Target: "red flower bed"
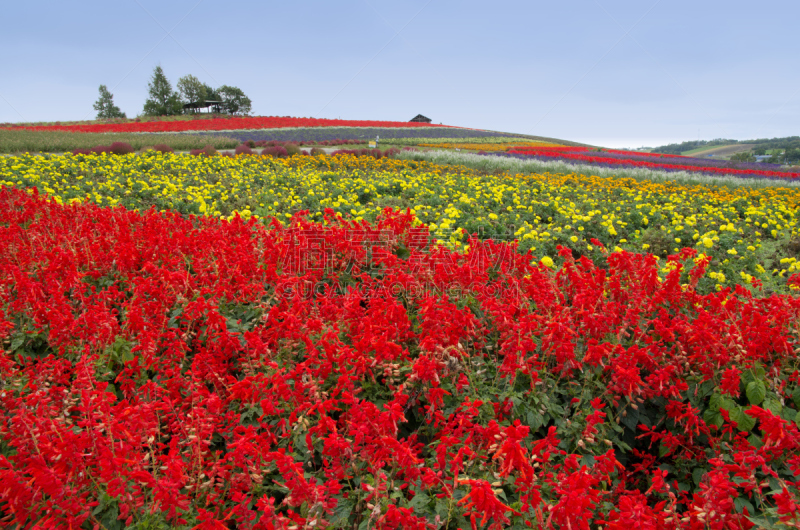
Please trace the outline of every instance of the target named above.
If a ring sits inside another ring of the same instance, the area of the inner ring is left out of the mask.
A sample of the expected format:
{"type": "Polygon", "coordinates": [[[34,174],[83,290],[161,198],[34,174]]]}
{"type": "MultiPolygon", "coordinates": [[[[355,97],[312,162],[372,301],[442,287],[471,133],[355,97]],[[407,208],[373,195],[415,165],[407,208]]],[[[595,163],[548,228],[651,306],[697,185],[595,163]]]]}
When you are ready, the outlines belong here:
{"type": "Polygon", "coordinates": [[[769,177],[796,178],[800,177],[800,173],[754,169],[739,169],[727,167],[718,167],[681,164],[681,156],[650,153],[637,153],[615,150],[608,150],[603,152],[620,155],[629,155],[644,158],[666,158],[675,161],[667,163],[603,156],[602,153],[597,155],[585,154],[594,151],[589,148],[583,147],[551,147],[541,148],[519,147],[508,150],[509,154],[554,158],[577,161],[608,166],[633,166],[638,167],[708,173],[757,177],[769,177]]]}
{"type": "Polygon", "coordinates": [[[295,127],[443,127],[439,125],[415,122],[404,122],[302,118],[287,117],[234,117],[214,119],[157,121],[116,123],[104,123],[69,125],[14,127],[16,129],[102,133],[133,132],[171,132],[252,129],[265,129],[295,127]]]}
{"type": "Polygon", "coordinates": [[[755,297],[742,288],[700,296],[693,287],[708,263],[688,249],[670,259],[675,269],[660,281],[655,257],[621,252],[608,255],[607,270],[565,253],[566,264],[557,273],[518,253],[512,245],[473,241],[467,256],[429,247],[427,230],[414,226],[411,215],[390,212],[373,226],[329,217],[323,226],[297,216],[291,226],[274,226],[82,205],[61,206],[15,189],[0,189],[0,369],[0,526],[12,528],[108,528],[185,524],[205,528],[501,528],[509,525],[567,529],[751,528],[755,521],[799,523],[800,433],[795,423],[800,396],[796,353],[800,300],[787,296],[755,297]]]}

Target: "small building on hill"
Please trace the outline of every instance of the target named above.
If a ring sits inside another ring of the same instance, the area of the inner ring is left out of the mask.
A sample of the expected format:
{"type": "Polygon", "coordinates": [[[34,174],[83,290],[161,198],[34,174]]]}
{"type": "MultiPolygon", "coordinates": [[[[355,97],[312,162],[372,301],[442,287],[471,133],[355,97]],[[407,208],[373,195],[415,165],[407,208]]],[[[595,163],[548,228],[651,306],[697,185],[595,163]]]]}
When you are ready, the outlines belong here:
{"type": "Polygon", "coordinates": [[[411,119],[410,122],[431,123],[432,120],[420,114],[418,114],[418,115],[411,119]]]}
{"type": "Polygon", "coordinates": [[[203,102],[192,102],[184,104],[183,107],[184,110],[197,110],[205,108],[206,109],[210,108],[210,112],[217,113],[222,113],[222,108],[223,102],[221,101],[208,100],[203,102]]]}

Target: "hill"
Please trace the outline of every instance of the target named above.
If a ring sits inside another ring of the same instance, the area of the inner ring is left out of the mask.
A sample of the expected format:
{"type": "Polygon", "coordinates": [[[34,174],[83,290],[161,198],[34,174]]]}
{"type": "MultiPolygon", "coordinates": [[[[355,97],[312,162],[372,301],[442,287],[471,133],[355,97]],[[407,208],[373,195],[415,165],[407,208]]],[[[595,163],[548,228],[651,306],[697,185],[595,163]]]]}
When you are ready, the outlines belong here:
{"type": "Polygon", "coordinates": [[[695,140],[655,147],[651,152],[663,154],[702,156],[712,154],[723,157],[743,152],[749,152],[755,155],[776,154],[785,154],[786,162],[790,162],[800,160],[800,136],[785,137],[768,139],[766,138],[750,140],[716,139],[708,141],[704,140],[695,140]]]}

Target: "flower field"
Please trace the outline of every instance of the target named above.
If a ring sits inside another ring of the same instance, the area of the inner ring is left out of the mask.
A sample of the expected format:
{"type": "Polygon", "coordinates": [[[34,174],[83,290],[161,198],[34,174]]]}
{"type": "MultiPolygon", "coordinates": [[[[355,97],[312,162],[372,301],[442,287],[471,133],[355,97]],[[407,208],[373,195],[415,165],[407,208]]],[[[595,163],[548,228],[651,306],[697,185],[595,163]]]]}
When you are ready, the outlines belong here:
{"type": "MultiPolygon", "coordinates": [[[[427,162],[424,153],[408,153],[405,159],[350,156],[198,156],[162,153],[0,156],[0,528],[401,529],[732,529],[800,527],[800,297],[800,190],[790,178],[760,186],[722,184],[719,176],[733,171],[705,160],[583,148],[449,127],[408,129],[360,122],[360,126],[227,131],[225,141],[330,141],[368,132],[401,144],[496,153],[494,157],[448,151],[466,160],[566,160],[600,168],[605,166],[711,175],[699,183],[565,173],[486,170],[427,162]],[[266,137],[273,134],[320,135],[302,138],[266,137]]],[[[772,177],[741,168],[743,178],[772,177]]]]}
{"type": "Polygon", "coordinates": [[[339,120],[308,118],[282,117],[225,117],[226,118],[190,120],[136,121],[128,121],[104,123],[83,123],[67,125],[55,125],[10,127],[10,129],[20,129],[46,131],[60,131],[96,133],[167,132],[236,130],[243,129],[265,129],[295,127],[375,127],[392,128],[396,127],[420,129],[442,127],[441,125],[415,122],[401,122],[358,120],[339,120]]]}
{"type": "MultiPolygon", "coordinates": [[[[374,140],[377,136],[383,141],[408,145],[416,145],[433,141],[444,143],[450,141],[480,143],[497,142],[525,142],[525,138],[518,138],[511,134],[450,127],[425,128],[417,127],[412,129],[404,127],[332,127],[300,127],[235,131],[224,131],[225,136],[232,137],[244,142],[249,141],[288,141],[319,142],[327,140],[345,139],[374,140]]],[[[206,137],[224,133],[205,133],[198,133],[206,137]]]]}
{"type": "Polygon", "coordinates": [[[346,217],[373,222],[385,208],[408,210],[429,227],[434,238],[453,249],[465,249],[470,233],[497,241],[518,240],[521,251],[530,250],[539,257],[548,256],[559,266],[558,246],[602,263],[605,259],[604,249],[654,253],[661,260],[687,246],[712,257],[706,274],[697,285],[702,292],[742,285],[761,285],[765,292],[789,293],[788,278],[800,269],[799,189],[774,186],[764,188],[689,185],[622,178],[587,177],[576,174],[487,174],[461,167],[410,161],[347,156],[274,158],[253,156],[226,157],[196,157],[152,152],[139,156],[87,155],[0,157],[0,185],[39,189],[62,203],[85,202],[136,209],[152,208],[231,219],[237,214],[246,219],[253,216],[267,223],[274,217],[288,223],[299,211],[309,211],[312,219],[321,220],[326,207],[346,217]]]}
{"type": "Polygon", "coordinates": [[[690,171],[708,174],[740,175],[745,177],[798,178],[800,173],[783,171],[777,165],[758,163],[732,163],[722,160],[714,160],[686,157],[678,155],[664,155],[653,153],[644,153],[614,150],[599,150],[586,147],[568,146],[544,147],[540,148],[522,147],[509,150],[509,154],[546,159],[559,159],[599,165],[609,167],[639,167],[678,171],[690,171]]]}
{"type": "MultiPolygon", "coordinates": [[[[788,295],[760,296],[738,287],[705,294],[697,290],[711,259],[689,248],[668,259],[665,277],[655,257],[622,251],[608,254],[605,269],[564,249],[557,271],[551,258],[538,260],[509,244],[471,239],[466,253],[430,245],[427,231],[411,214],[384,212],[372,222],[348,221],[328,210],[320,223],[296,214],[290,223],[245,221],[55,202],[30,191],[5,186],[0,192],[0,332],[5,348],[0,360],[0,511],[3,526],[29,528],[302,528],[746,528],[797,524],[800,433],[796,425],[800,400],[796,354],[800,300],[788,295]]],[[[108,161],[124,172],[127,159],[108,161]]]]}
{"type": "Polygon", "coordinates": [[[553,147],[562,147],[561,145],[546,142],[508,143],[484,143],[469,141],[461,143],[449,143],[445,142],[435,143],[419,143],[419,147],[425,147],[441,149],[453,149],[462,150],[495,152],[506,151],[512,148],[516,150],[533,148],[533,149],[553,147]]]}
{"type": "Polygon", "coordinates": [[[70,152],[74,149],[90,149],[99,145],[108,145],[115,142],[124,142],[129,144],[135,149],[140,149],[158,144],[168,144],[176,150],[188,150],[202,148],[208,145],[221,149],[234,148],[242,142],[221,133],[210,135],[171,133],[165,134],[117,133],[79,133],[59,131],[34,131],[16,128],[18,129],[0,129],[0,153],[7,153],[70,152]]]}

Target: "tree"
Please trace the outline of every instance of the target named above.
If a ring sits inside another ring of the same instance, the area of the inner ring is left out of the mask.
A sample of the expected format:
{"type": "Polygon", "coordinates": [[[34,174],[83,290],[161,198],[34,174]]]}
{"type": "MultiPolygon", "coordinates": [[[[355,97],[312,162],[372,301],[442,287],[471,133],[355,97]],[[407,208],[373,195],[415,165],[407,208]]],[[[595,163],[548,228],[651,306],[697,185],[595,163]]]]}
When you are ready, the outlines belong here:
{"type": "Polygon", "coordinates": [[[196,77],[190,74],[179,79],[177,83],[177,88],[184,103],[204,103],[207,96],[205,85],[196,77]]]}
{"type": "Polygon", "coordinates": [[[182,111],[182,106],[179,97],[173,90],[160,65],[155,67],[153,75],[148,85],[149,97],[145,102],[143,111],[145,115],[152,116],[159,116],[180,114],[182,111]]]}
{"type": "Polygon", "coordinates": [[[731,156],[730,160],[734,162],[755,162],[756,160],[755,155],[748,151],[743,151],[745,152],[740,152],[735,154],[731,156]]]}
{"type": "Polygon", "coordinates": [[[252,104],[251,100],[245,95],[240,88],[223,85],[217,89],[217,91],[223,104],[223,111],[229,114],[237,114],[246,115],[250,113],[252,104]]]}
{"type": "Polygon", "coordinates": [[[206,92],[206,96],[205,101],[221,101],[218,91],[207,84],[202,84],[206,92]]]}
{"type": "Polygon", "coordinates": [[[110,93],[106,85],[99,85],[99,92],[100,94],[98,99],[93,106],[94,110],[98,111],[97,119],[126,118],[126,114],[119,109],[113,102],[113,94],[110,93]]]}

